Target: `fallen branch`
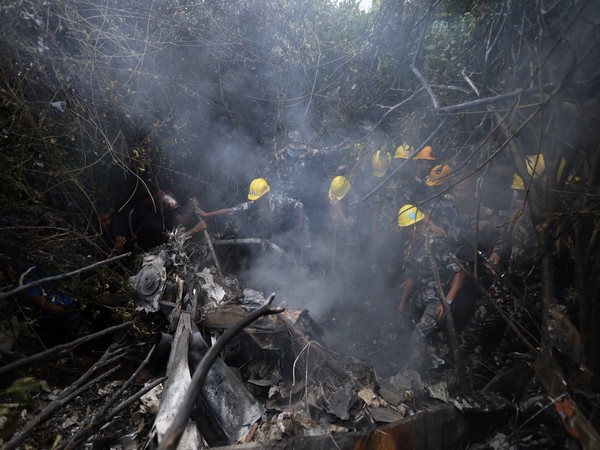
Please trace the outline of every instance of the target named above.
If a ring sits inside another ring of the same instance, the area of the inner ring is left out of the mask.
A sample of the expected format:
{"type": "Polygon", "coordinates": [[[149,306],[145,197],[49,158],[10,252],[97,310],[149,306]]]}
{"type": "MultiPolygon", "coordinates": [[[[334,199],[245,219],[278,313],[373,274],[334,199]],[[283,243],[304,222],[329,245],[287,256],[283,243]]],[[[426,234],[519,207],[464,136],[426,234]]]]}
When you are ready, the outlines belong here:
{"type": "Polygon", "coordinates": [[[133,322],[129,321],[83,337],[69,343],[58,345],[42,352],[13,362],[4,366],[0,367],[0,376],[12,371],[38,363],[44,362],[60,358],[78,346],[100,337],[102,337],[130,326],[133,322]]]}
{"type": "Polygon", "coordinates": [[[440,106],[438,101],[434,93],[429,84],[425,79],[417,68],[412,64],[410,66],[411,71],[415,74],[429,95],[432,101],[435,110],[439,110],[440,106]]]}
{"type": "Polygon", "coordinates": [[[266,315],[279,313],[283,312],[283,308],[271,308],[271,304],[274,298],[275,294],[271,294],[264,305],[248,314],[248,315],[226,331],[207,352],[194,372],[184,401],[181,405],[170,426],[156,450],[176,449],[183,433],[205,379],[213,363],[225,346],[240,332],[247,326],[259,318],[266,315]]]}
{"type": "Polygon", "coordinates": [[[473,90],[477,96],[478,97],[480,97],[480,92],[473,81],[469,78],[463,70],[461,73],[463,75],[463,79],[465,79],[465,80],[473,90]]]}
{"type": "Polygon", "coordinates": [[[167,379],[168,377],[164,376],[159,378],[128,398],[128,399],[118,405],[108,413],[107,417],[111,418],[118,414],[142,396],[167,379]]]}
{"type": "Polygon", "coordinates": [[[475,107],[486,105],[513,98],[521,95],[551,91],[557,86],[553,84],[547,84],[543,86],[531,88],[520,88],[508,93],[483,98],[445,107],[440,107],[437,111],[441,113],[453,113],[469,109],[475,107]]]}
{"type": "Polygon", "coordinates": [[[24,285],[21,285],[9,291],[0,294],[0,300],[13,295],[27,289],[46,283],[61,280],[93,269],[100,266],[126,257],[132,254],[129,252],[101,261],[97,262],[85,267],[64,274],[43,278],[24,285]]]}
{"type": "Polygon", "coordinates": [[[11,450],[20,446],[26,439],[31,431],[51,418],[56,412],[73,399],[92,386],[117,371],[120,367],[119,365],[112,368],[91,380],[88,379],[100,370],[112,364],[116,361],[124,356],[125,352],[123,349],[117,349],[114,353],[112,345],[106,351],[100,359],[92,367],[70,386],[63,390],[59,397],[43,409],[34,419],[29,422],[9,441],[3,446],[4,450],[11,450]]]}
{"type": "Polygon", "coordinates": [[[80,447],[90,435],[97,431],[100,427],[114,416],[106,412],[113,406],[123,393],[132,383],[149,361],[155,349],[154,345],[145,358],[135,371],[129,378],[111,397],[103,406],[103,407],[96,411],[89,424],[83,423],[76,434],[65,444],[63,448],[68,449],[80,447]]]}
{"type": "Polygon", "coordinates": [[[258,419],[252,426],[250,430],[244,440],[244,443],[250,443],[254,437],[255,434],[258,429],[260,422],[258,419]]]}

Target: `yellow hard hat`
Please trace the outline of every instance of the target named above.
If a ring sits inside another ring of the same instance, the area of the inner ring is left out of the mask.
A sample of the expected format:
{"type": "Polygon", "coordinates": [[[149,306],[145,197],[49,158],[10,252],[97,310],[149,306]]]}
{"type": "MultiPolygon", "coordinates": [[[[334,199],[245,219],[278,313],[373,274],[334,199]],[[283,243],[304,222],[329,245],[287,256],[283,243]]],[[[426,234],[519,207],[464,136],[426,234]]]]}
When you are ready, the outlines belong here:
{"type": "Polygon", "coordinates": [[[399,146],[398,147],[394,155],[394,159],[408,159],[414,152],[414,148],[411,146],[407,144],[403,144],[399,146]]]}
{"type": "Polygon", "coordinates": [[[251,183],[249,188],[248,199],[252,201],[257,200],[269,191],[270,187],[265,179],[261,178],[255,178],[251,183]]]}
{"type": "Polygon", "coordinates": [[[341,201],[345,196],[348,192],[350,190],[351,184],[348,179],[343,176],[337,176],[332,180],[329,191],[329,196],[330,200],[335,201],[341,201]]]}
{"type": "Polygon", "coordinates": [[[537,155],[527,156],[525,161],[526,163],[528,173],[535,178],[543,174],[545,168],[545,164],[544,157],[541,153],[537,155]],[[535,172],[534,170],[535,167],[535,172]]]}
{"type": "Polygon", "coordinates": [[[414,206],[408,203],[399,209],[398,218],[398,227],[406,227],[415,224],[419,222],[424,218],[424,214],[414,206]]]}
{"type": "Polygon", "coordinates": [[[513,182],[511,186],[512,189],[517,190],[525,190],[523,179],[518,175],[515,173],[513,177],[513,182]]]}
{"type": "Polygon", "coordinates": [[[387,171],[390,165],[392,159],[390,153],[381,150],[377,150],[372,156],[371,160],[373,175],[377,177],[383,177],[387,171]]]}
{"type": "Polygon", "coordinates": [[[448,181],[449,177],[452,172],[451,166],[447,164],[442,164],[434,166],[430,173],[426,178],[426,184],[429,186],[436,186],[448,181]]]}
{"type": "Polygon", "coordinates": [[[433,161],[437,159],[432,155],[432,151],[433,151],[431,146],[425,146],[415,157],[414,159],[419,160],[431,160],[433,161]]]}

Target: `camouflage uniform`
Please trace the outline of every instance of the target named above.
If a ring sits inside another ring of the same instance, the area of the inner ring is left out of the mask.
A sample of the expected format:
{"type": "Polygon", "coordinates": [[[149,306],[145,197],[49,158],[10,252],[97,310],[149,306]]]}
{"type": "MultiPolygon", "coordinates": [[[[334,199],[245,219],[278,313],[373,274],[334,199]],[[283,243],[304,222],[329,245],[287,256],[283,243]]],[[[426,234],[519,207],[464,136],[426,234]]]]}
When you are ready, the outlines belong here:
{"type": "Polygon", "coordinates": [[[274,181],[277,191],[285,195],[296,196],[300,193],[305,186],[306,182],[306,167],[309,160],[319,153],[317,150],[310,147],[297,141],[293,141],[286,144],[286,145],[275,152],[275,156],[274,173],[268,173],[268,179],[274,181]]]}
{"type": "Polygon", "coordinates": [[[301,251],[310,248],[311,244],[308,220],[305,218],[303,223],[299,221],[299,217],[304,214],[304,208],[302,203],[294,199],[273,193],[269,193],[267,198],[260,202],[252,201],[243,203],[233,208],[234,213],[244,212],[247,214],[245,224],[249,226],[245,230],[250,236],[268,239],[288,251],[301,251]],[[268,202],[263,205],[263,201],[268,202]]]}
{"type": "Polygon", "coordinates": [[[472,255],[470,251],[470,237],[471,225],[468,217],[458,212],[455,206],[454,197],[450,194],[446,194],[429,202],[421,210],[429,215],[432,221],[443,229],[446,235],[446,239],[453,249],[453,253],[458,259],[464,263],[472,259],[472,255]]]}
{"type": "Polygon", "coordinates": [[[406,204],[412,204],[415,190],[411,185],[401,185],[396,181],[391,181],[381,193],[376,197],[376,201],[380,206],[380,213],[377,219],[378,223],[378,230],[381,230],[384,234],[397,228],[397,220],[399,209],[406,204]]]}
{"type": "Polygon", "coordinates": [[[412,307],[417,312],[418,320],[411,336],[411,362],[416,368],[420,368],[423,364],[426,351],[426,340],[437,330],[437,310],[440,300],[430,257],[434,259],[438,270],[443,290],[446,291],[454,275],[462,271],[456,263],[448,242],[428,231],[424,231],[420,242],[416,242],[409,249],[408,257],[407,278],[414,280],[417,285],[417,290],[413,296],[412,307]]]}
{"type": "MultiPolygon", "coordinates": [[[[533,225],[528,211],[519,207],[512,223],[507,227],[501,240],[497,242],[494,251],[500,255],[502,260],[507,262],[507,272],[503,274],[496,274],[491,287],[488,291],[495,303],[506,315],[518,320],[524,310],[514,303],[521,300],[516,298],[509,288],[508,283],[522,283],[527,276],[527,272],[534,262],[537,254],[536,240],[533,225]]],[[[477,360],[496,349],[505,334],[506,324],[501,315],[485,296],[480,303],[473,317],[461,334],[461,350],[467,355],[473,353],[470,357],[477,360]]]]}

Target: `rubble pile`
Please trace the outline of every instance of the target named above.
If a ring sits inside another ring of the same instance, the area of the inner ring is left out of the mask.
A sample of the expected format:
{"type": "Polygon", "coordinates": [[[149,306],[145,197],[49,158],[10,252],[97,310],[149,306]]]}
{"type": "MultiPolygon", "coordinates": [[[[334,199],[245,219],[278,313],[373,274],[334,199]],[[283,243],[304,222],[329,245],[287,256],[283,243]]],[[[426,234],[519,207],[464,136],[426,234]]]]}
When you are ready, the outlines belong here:
{"type": "MultiPolygon", "coordinates": [[[[563,394],[554,399],[548,396],[543,385],[559,381],[560,372],[548,373],[542,364],[552,364],[525,353],[513,353],[482,388],[468,392],[462,390],[444,339],[432,339],[430,369],[423,373],[396,364],[401,336],[394,337],[388,328],[371,335],[363,322],[363,330],[368,336],[361,345],[351,344],[358,357],[334,353],[325,343],[329,326],[359,328],[366,313],[347,309],[348,317],[338,316],[338,321],[317,323],[307,309],[285,309],[274,302],[274,293],[267,297],[257,290],[241,287],[235,275],[220,276],[206,241],[186,239],[182,228],[175,229],[167,243],[141,256],[139,272],[128,280],[135,294],[139,320],[155,323],[156,343],[137,370],[125,369],[127,380],[116,374],[130,349],[116,340],[82,377],[61,391],[33,378],[19,378],[7,392],[31,406],[22,411],[24,417],[39,409],[24,428],[15,417],[2,424],[5,435],[14,434],[4,448],[17,448],[46,426],[67,435],[59,448],[79,448],[88,440],[94,448],[311,448],[403,448],[426,449],[453,448],[503,448],[515,442],[535,448],[551,448],[568,443],[568,436],[593,444],[594,435],[582,436],[578,430],[587,427],[571,397],[563,394]],[[28,394],[40,388],[35,400],[28,394]]],[[[0,374],[44,360],[51,360],[99,336],[124,330],[130,323],[124,323],[0,368],[0,374]]],[[[551,335],[559,352],[576,352],[578,343],[569,338],[569,321],[559,309],[552,310],[551,335]]],[[[36,434],[35,442],[45,442],[36,434]]]]}
{"type": "MultiPolygon", "coordinates": [[[[191,448],[203,444],[211,447],[246,442],[268,443],[288,439],[319,437],[343,433],[355,433],[362,438],[381,425],[394,422],[416,413],[416,404],[411,384],[381,387],[374,369],[365,361],[350,359],[344,368],[322,342],[324,332],[307,310],[288,309],[277,314],[263,316],[247,327],[230,342],[211,368],[201,390],[188,427],[182,439],[191,448]]],[[[259,308],[268,301],[262,293],[251,289],[241,289],[234,277],[220,279],[213,265],[208,265],[207,254],[199,244],[185,245],[176,235],[165,245],[152,254],[145,255],[140,272],[130,280],[139,295],[138,309],[147,313],[162,312],[168,319],[172,333],[163,333],[161,339],[171,344],[168,360],[163,359],[163,368],[168,378],[163,387],[152,433],[156,446],[161,442],[188,389],[194,371],[212,343],[251,311],[259,308]]]]}

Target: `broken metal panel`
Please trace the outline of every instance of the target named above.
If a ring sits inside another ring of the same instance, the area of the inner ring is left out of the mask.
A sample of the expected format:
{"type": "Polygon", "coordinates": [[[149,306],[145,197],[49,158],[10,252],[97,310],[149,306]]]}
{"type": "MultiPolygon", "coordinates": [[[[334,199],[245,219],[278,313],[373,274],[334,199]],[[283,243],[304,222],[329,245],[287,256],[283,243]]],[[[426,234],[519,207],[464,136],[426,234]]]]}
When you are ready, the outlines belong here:
{"type": "MultiPolygon", "coordinates": [[[[207,441],[209,445],[219,445],[223,443],[233,443],[244,437],[249,431],[251,426],[259,419],[265,410],[250,393],[235,372],[218,358],[210,369],[201,391],[201,402],[203,403],[197,411],[198,415],[203,417],[198,419],[205,422],[210,421],[211,425],[210,429],[199,423],[202,435],[207,441]]],[[[190,360],[190,368],[192,372],[208,350],[208,346],[200,333],[196,332],[192,336],[190,351],[193,356],[190,360]]]]}
{"type": "Polygon", "coordinates": [[[210,268],[204,268],[202,271],[195,274],[200,281],[201,279],[201,287],[204,293],[205,302],[204,306],[208,308],[213,307],[218,307],[223,302],[229,300],[227,291],[223,285],[215,280],[215,278],[210,268]]]}
{"type": "Polygon", "coordinates": [[[329,400],[327,404],[327,411],[342,420],[346,420],[350,419],[350,409],[356,400],[356,396],[353,391],[353,387],[351,383],[347,383],[337,390],[329,400]]]}
{"type": "MultiPolygon", "coordinates": [[[[295,310],[291,309],[277,316],[264,316],[249,326],[245,328],[245,332],[264,350],[280,350],[283,343],[289,340],[288,333],[289,327],[296,328],[297,334],[307,336],[312,340],[316,340],[323,335],[323,330],[319,327],[306,310],[295,310]]],[[[247,314],[247,309],[239,303],[226,303],[213,310],[204,312],[200,324],[206,327],[227,329],[247,314]]]]}
{"type": "MultiPolygon", "coordinates": [[[[189,313],[183,312],[180,317],[177,329],[173,338],[173,342],[166,373],[168,377],[165,383],[159,409],[154,422],[153,431],[156,440],[160,443],[171,424],[190,386],[191,378],[188,363],[188,351],[191,333],[191,321],[189,313]]],[[[177,448],[181,450],[188,449],[192,450],[200,448],[201,439],[195,424],[190,421],[187,426],[177,448]]]]}
{"type": "Polygon", "coordinates": [[[381,423],[392,423],[402,419],[405,415],[401,412],[395,411],[391,409],[387,408],[368,408],[369,413],[376,422],[381,423]]]}

